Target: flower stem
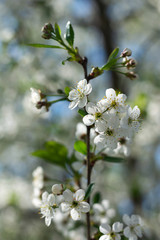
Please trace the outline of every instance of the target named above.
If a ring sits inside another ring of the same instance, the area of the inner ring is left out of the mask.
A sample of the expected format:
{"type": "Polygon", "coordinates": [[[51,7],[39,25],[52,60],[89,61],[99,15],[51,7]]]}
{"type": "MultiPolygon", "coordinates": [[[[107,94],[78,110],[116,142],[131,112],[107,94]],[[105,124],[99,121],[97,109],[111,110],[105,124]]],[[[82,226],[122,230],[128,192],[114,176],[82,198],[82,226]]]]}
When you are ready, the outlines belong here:
{"type": "MultiPolygon", "coordinates": [[[[91,172],[90,155],[90,126],[87,126],[87,134],[86,138],[87,148],[87,187],[88,187],[91,181],[91,172]]],[[[87,64],[88,60],[85,56],[80,63],[79,61],[79,63],[82,65],[84,72],[84,76],[87,81],[88,84],[90,80],[88,77],[87,70],[87,64]]],[[[91,231],[90,220],[90,215],[89,211],[86,215],[87,225],[87,240],[91,240],[91,236],[90,229],[91,231]]],[[[88,198],[87,202],[90,204],[90,198],[88,198]]]]}

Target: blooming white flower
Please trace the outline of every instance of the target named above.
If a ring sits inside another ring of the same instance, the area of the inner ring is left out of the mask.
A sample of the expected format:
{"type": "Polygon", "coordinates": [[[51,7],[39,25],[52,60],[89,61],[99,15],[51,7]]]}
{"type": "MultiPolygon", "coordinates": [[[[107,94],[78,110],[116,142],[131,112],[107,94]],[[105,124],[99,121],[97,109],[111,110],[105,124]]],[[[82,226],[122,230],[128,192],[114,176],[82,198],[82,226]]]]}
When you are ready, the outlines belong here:
{"type": "Polygon", "coordinates": [[[36,108],[37,103],[41,101],[41,99],[40,92],[41,94],[40,90],[38,90],[34,88],[30,88],[31,94],[31,101],[33,104],[33,106],[34,104],[36,108]]]}
{"type": "Polygon", "coordinates": [[[52,193],[56,195],[62,194],[63,189],[63,185],[61,184],[54,184],[52,187],[52,193]]]}
{"type": "Polygon", "coordinates": [[[98,239],[101,240],[120,240],[121,238],[120,232],[122,231],[123,227],[123,223],[117,222],[116,222],[112,225],[112,229],[107,223],[101,225],[99,229],[101,233],[105,234],[103,235],[98,239]]]}
{"type": "Polygon", "coordinates": [[[91,93],[92,89],[92,87],[90,83],[87,84],[87,80],[85,79],[82,80],[78,82],[80,83],[77,84],[77,88],[70,91],[69,94],[68,99],[72,102],[69,105],[69,107],[71,110],[78,106],[80,108],[84,108],[82,107],[86,106],[87,102],[87,95],[91,93]]]}
{"type": "Polygon", "coordinates": [[[73,220],[77,220],[81,219],[81,213],[86,213],[90,211],[90,205],[86,202],[84,200],[85,194],[84,190],[80,189],[73,193],[68,189],[67,189],[63,192],[63,196],[65,200],[66,201],[61,203],[61,208],[62,212],[66,212],[70,211],[70,214],[73,220]]]}
{"type": "Polygon", "coordinates": [[[106,95],[104,99],[102,101],[101,99],[101,104],[105,107],[111,109],[115,109],[115,111],[119,112],[123,112],[125,107],[125,102],[127,98],[125,94],[120,94],[116,95],[116,93],[114,89],[110,88],[106,90],[106,95]]]}
{"type": "Polygon", "coordinates": [[[142,237],[142,233],[141,220],[139,216],[137,215],[132,215],[130,218],[126,213],[123,217],[123,220],[126,225],[128,225],[128,226],[124,228],[124,236],[125,236],[130,240],[137,240],[139,236],[140,238],[142,237]]]}
{"type": "Polygon", "coordinates": [[[134,135],[133,134],[133,132],[137,132],[140,126],[140,124],[138,120],[138,119],[140,115],[140,108],[139,110],[138,106],[136,106],[132,109],[129,105],[127,108],[127,112],[125,116],[123,117],[121,121],[121,125],[123,128],[127,128],[130,129],[130,136],[134,135]]]}
{"type": "Polygon", "coordinates": [[[108,200],[104,200],[100,203],[102,204],[97,203],[93,205],[94,217],[94,221],[99,222],[102,224],[103,223],[108,223],[111,217],[112,219],[115,215],[115,210],[111,208],[110,209],[110,204],[108,200]]]}
{"type": "Polygon", "coordinates": [[[104,108],[101,107],[103,106],[99,104],[99,102],[96,104],[95,104],[91,102],[89,102],[86,106],[86,111],[90,114],[87,114],[87,115],[83,117],[83,121],[86,126],[90,126],[94,124],[95,122],[96,121],[100,119],[102,119],[102,113],[104,112],[104,108]]]}
{"type": "Polygon", "coordinates": [[[33,172],[32,174],[33,178],[33,182],[32,182],[34,187],[41,189],[43,188],[44,184],[44,172],[42,167],[40,166],[38,166],[33,172]]]}
{"type": "Polygon", "coordinates": [[[56,206],[57,208],[56,200],[55,196],[52,194],[47,193],[49,192],[44,192],[42,195],[42,202],[40,207],[42,216],[43,217],[45,218],[45,223],[48,227],[51,223],[52,218],[53,219],[55,211],[56,206]]]}

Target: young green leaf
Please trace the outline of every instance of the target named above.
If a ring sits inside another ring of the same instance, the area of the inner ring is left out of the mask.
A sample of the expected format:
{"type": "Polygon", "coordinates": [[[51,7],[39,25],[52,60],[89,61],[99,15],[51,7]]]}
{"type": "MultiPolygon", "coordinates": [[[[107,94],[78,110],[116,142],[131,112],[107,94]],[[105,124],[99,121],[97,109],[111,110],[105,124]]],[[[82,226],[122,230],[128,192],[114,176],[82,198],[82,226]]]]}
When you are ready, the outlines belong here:
{"type": "Polygon", "coordinates": [[[79,140],[75,142],[74,147],[75,150],[85,155],[87,154],[87,147],[85,142],[79,140]]]}
{"type": "Polygon", "coordinates": [[[108,61],[109,61],[116,58],[118,54],[119,50],[119,48],[115,48],[109,56],[108,61]]]}
{"type": "Polygon", "coordinates": [[[54,164],[62,167],[65,168],[66,163],[69,161],[67,155],[68,155],[68,151],[66,147],[63,145],[57,142],[53,141],[48,141],[50,142],[46,142],[44,148],[36,151],[31,154],[34,156],[40,158],[52,164],[54,164]]]}
{"type": "Polygon", "coordinates": [[[61,30],[58,24],[56,22],[54,28],[55,28],[55,32],[57,40],[58,40],[62,41],[61,34],[61,30]]]}
{"type": "Polygon", "coordinates": [[[100,203],[101,199],[101,193],[100,192],[96,192],[93,196],[92,200],[93,202],[93,204],[98,203],[100,203]]]}
{"type": "Polygon", "coordinates": [[[68,21],[66,27],[66,34],[64,36],[66,40],[69,44],[69,45],[73,47],[74,41],[74,31],[72,26],[70,22],[71,21],[68,21]]]}
{"type": "Polygon", "coordinates": [[[80,110],[79,108],[78,113],[83,117],[88,114],[85,110],[81,109],[80,110]]]}
{"type": "Polygon", "coordinates": [[[102,159],[103,161],[115,163],[121,163],[125,161],[125,159],[123,158],[116,157],[104,156],[102,159]]]}
{"type": "Polygon", "coordinates": [[[69,96],[69,92],[71,91],[70,87],[65,87],[64,91],[67,96],[69,96]]]}
{"type": "Polygon", "coordinates": [[[53,45],[39,44],[40,43],[36,44],[31,44],[33,43],[29,44],[25,44],[28,46],[39,48],[53,48],[62,49],[66,49],[64,48],[59,46],[53,45]]]}
{"type": "Polygon", "coordinates": [[[95,183],[91,183],[88,187],[85,194],[85,198],[83,199],[87,200],[90,196],[91,193],[93,189],[93,187],[95,183]]]}

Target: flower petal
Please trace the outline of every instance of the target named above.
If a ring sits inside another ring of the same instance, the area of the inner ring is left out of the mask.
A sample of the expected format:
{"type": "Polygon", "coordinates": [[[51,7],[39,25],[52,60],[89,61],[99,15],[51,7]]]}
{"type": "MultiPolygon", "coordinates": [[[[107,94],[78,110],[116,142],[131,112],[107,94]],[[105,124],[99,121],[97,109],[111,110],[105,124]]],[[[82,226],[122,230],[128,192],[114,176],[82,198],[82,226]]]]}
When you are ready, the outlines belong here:
{"type": "Polygon", "coordinates": [[[104,234],[107,234],[111,232],[111,227],[106,223],[104,224],[102,224],[99,228],[100,232],[104,234]]]}
{"type": "Polygon", "coordinates": [[[73,110],[76,106],[77,108],[78,102],[79,104],[79,99],[76,100],[71,102],[70,101],[69,108],[69,109],[73,110]]]}
{"type": "Polygon", "coordinates": [[[118,96],[116,98],[116,103],[117,101],[120,105],[124,104],[127,98],[128,97],[124,94],[118,94],[118,96]]]}
{"type": "Polygon", "coordinates": [[[112,88],[110,88],[106,90],[106,98],[111,101],[115,100],[116,96],[116,93],[114,89],[112,88]]]}
{"type": "Polygon", "coordinates": [[[71,100],[76,100],[79,96],[79,92],[75,89],[74,89],[70,91],[69,94],[68,99],[71,100]]]}
{"type": "Polygon", "coordinates": [[[48,198],[47,199],[50,206],[53,206],[55,203],[55,196],[53,194],[49,194],[48,198]]]}
{"type": "Polygon", "coordinates": [[[90,211],[90,205],[86,202],[82,202],[79,204],[79,208],[81,212],[86,213],[90,211]]]}
{"type": "Polygon", "coordinates": [[[42,195],[42,202],[46,202],[49,194],[47,194],[49,193],[45,191],[42,195]]]}
{"type": "Polygon", "coordinates": [[[134,229],[134,233],[135,232],[137,236],[141,238],[142,236],[142,230],[140,226],[136,226],[134,229]]]}
{"type": "Polygon", "coordinates": [[[92,91],[92,86],[89,82],[89,84],[87,84],[84,90],[84,94],[87,95],[89,95],[92,91]]]}
{"type": "Polygon", "coordinates": [[[124,214],[123,217],[123,221],[126,225],[130,225],[131,224],[131,220],[129,216],[126,214],[124,214]]]}
{"type": "Polygon", "coordinates": [[[68,189],[67,189],[63,192],[63,196],[66,202],[72,203],[73,199],[73,193],[68,189]]]}
{"type": "Polygon", "coordinates": [[[89,114],[83,117],[83,121],[86,126],[90,126],[94,124],[95,122],[95,117],[92,115],[89,114]]]}
{"type": "Polygon", "coordinates": [[[88,80],[84,79],[80,81],[79,81],[77,85],[77,89],[78,89],[83,92],[86,87],[87,83],[87,81],[88,80]]]}
{"type": "Polygon", "coordinates": [[[60,205],[60,207],[62,212],[66,212],[70,210],[71,208],[71,204],[70,203],[62,202],[60,205]]]}
{"type": "Polygon", "coordinates": [[[49,217],[45,217],[45,222],[46,226],[50,226],[51,222],[51,218],[49,217]]]}
{"type": "Polygon", "coordinates": [[[78,107],[81,108],[85,107],[87,103],[87,97],[85,96],[81,99],[79,99],[78,107]]]}
{"type": "Polygon", "coordinates": [[[89,102],[86,106],[86,111],[90,114],[95,114],[97,110],[97,108],[96,104],[95,104],[91,102],[89,102]]]}
{"type": "Polygon", "coordinates": [[[123,223],[117,222],[115,222],[112,227],[113,231],[117,233],[122,231],[123,227],[123,223]]]}
{"type": "Polygon", "coordinates": [[[125,227],[123,232],[125,237],[129,238],[131,234],[131,232],[130,227],[125,227]]]}
{"type": "Polygon", "coordinates": [[[98,239],[101,240],[109,240],[109,236],[105,235],[103,235],[98,239]]]}
{"type": "Polygon", "coordinates": [[[76,201],[82,201],[83,200],[85,195],[85,191],[83,189],[79,189],[79,191],[78,189],[74,195],[75,200],[76,198],[76,201]]]}
{"type": "Polygon", "coordinates": [[[76,210],[78,209],[73,208],[70,213],[72,218],[72,219],[76,221],[76,220],[80,220],[81,218],[81,212],[79,211],[76,210]]]}

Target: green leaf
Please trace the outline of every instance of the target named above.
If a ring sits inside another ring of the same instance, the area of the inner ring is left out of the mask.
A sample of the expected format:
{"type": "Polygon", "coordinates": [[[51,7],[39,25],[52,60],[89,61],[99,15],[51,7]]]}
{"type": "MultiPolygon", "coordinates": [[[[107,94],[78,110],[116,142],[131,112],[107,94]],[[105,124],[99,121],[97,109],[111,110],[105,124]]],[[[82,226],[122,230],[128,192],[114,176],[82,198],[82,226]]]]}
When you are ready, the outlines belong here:
{"type": "Polygon", "coordinates": [[[93,197],[93,204],[98,203],[100,203],[101,199],[101,193],[100,192],[96,192],[93,197]]]}
{"type": "Polygon", "coordinates": [[[123,158],[116,157],[104,156],[102,159],[103,161],[115,163],[121,163],[125,161],[125,159],[123,158]]]}
{"type": "Polygon", "coordinates": [[[69,92],[71,91],[70,87],[65,87],[64,91],[67,96],[69,96],[69,92]]]}
{"type": "Polygon", "coordinates": [[[115,48],[109,56],[108,61],[109,61],[116,58],[118,54],[119,50],[119,48],[115,48]]]}
{"type": "Polygon", "coordinates": [[[78,113],[83,117],[88,114],[85,110],[81,109],[80,110],[79,108],[78,113]]]}
{"type": "Polygon", "coordinates": [[[70,62],[74,61],[76,59],[72,57],[68,57],[68,58],[62,61],[62,65],[65,65],[65,62],[69,61],[70,62]]]}
{"type": "Polygon", "coordinates": [[[91,183],[88,187],[86,192],[85,195],[84,199],[87,200],[90,196],[91,193],[93,189],[93,187],[95,183],[91,183]]]}
{"type": "Polygon", "coordinates": [[[110,70],[110,68],[114,65],[115,65],[118,60],[118,59],[115,58],[117,57],[119,50],[119,48],[115,48],[110,55],[107,62],[104,66],[102,66],[101,70],[106,70],[106,71],[110,70]]]}
{"type": "Polygon", "coordinates": [[[67,148],[63,145],[57,142],[53,141],[48,141],[50,142],[46,142],[44,148],[36,151],[31,154],[34,156],[43,159],[48,162],[52,164],[54,164],[62,167],[65,168],[65,166],[69,161],[68,156],[67,158],[68,152],[67,148]]]}
{"type": "Polygon", "coordinates": [[[64,36],[66,40],[69,44],[71,46],[73,46],[74,42],[74,31],[72,26],[69,20],[66,26],[66,34],[64,36]]]}
{"type": "Polygon", "coordinates": [[[111,67],[116,64],[116,63],[118,59],[111,59],[111,60],[107,62],[104,66],[102,66],[101,70],[106,70],[106,71],[110,70],[111,67]]]}
{"type": "Polygon", "coordinates": [[[85,155],[87,155],[87,147],[85,142],[79,140],[75,142],[74,147],[75,150],[85,155]]]}
{"type": "Polygon", "coordinates": [[[57,40],[62,40],[61,35],[61,30],[58,24],[56,22],[54,28],[55,26],[55,32],[57,40]]]}
{"type": "Polygon", "coordinates": [[[28,46],[39,48],[53,48],[62,49],[66,49],[64,48],[59,46],[53,45],[39,44],[40,43],[36,44],[31,44],[33,43],[29,44],[25,44],[28,46]]]}

